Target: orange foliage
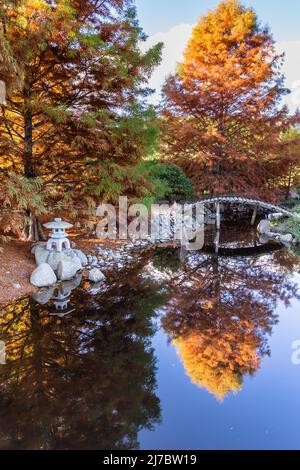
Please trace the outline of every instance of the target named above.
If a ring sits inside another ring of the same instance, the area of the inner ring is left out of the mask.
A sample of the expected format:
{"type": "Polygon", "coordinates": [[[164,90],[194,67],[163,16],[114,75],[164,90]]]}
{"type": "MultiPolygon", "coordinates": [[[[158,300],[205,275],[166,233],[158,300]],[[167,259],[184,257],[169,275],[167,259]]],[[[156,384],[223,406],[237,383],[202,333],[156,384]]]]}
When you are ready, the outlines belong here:
{"type": "Polygon", "coordinates": [[[278,138],[281,131],[290,125],[292,120],[287,113],[287,109],[279,107],[280,98],[286,93],[280,69],[284,56],[277,55],[273,38],[267,28],[261,27],[254,11],[243,6],[236,0],[228,0],[219,4],[217,9],[200,18],[186,49],[183,63],[179,65],[177,74],[169,77],[164,87],[164,108],[162,148],[166,156],[173,158],[193,177],[197,187],[202,192],[208,192],[217,194],[239,192],[256,192],[274,185],[274,180],[286,170],[279,156],[281,146],[278,138]]]}
{"type": "Polygon", "coordinates": [[[217,334],[211,330],[205,333],[193,332],[188,336],[179,338],[174,341],[187,373],[194,384],[205,389],[214,395],[219,400],[223,400],[228,393],[233,392],[237,392],[241,389],[242,383],[242,378],[245,373],[254,373],[259,367],[260,361],[256,351],[259,345],[258,340],[253,331],[249,323],[248,323],[238,337],[231,332],[225,332],[217,334]]]}
{"type": "MultiPolygon", "coordinates": [[[[288,274],[299,269],[299,259],[296,255],[279,250],[266,254],[262,257],[245,257],[239,256],[230,258],[212,255],[197,255],[197,263],[192,256],[192,264],[188,258],[182,268],[179,284],[177,279],[173,285],[172,296],[165,308],[161,323],[170,340],[175,345],[187,373],[194,384],[207,390],[221,400],[231,392],[237,392],[242,388],[243,376],[248,374],[252,375],[259,369],[262,358],[270,353],[268,338],[278,320],[276,308],[279,301],[288,307],[292,298],[299,298],[297,285],[288,274]]],[[[232,241],[233,231],[223,238],[223,243],[232,241]]]]}
{"type": "Polygon", "coordinates": [[[45,0],[19,0],[0,3],[0,79],[7,83],[6,105],[1,108],[0,123],[0,194],[10,184],[13,188],[14,199],[9,207],[0,200],[0,212],[3,205],[11,213],[11,209],[27,211],[23,220],[23,237],[34,240],[41,237],[36,228],[36,218],[43,212],[55,209],[68,211],[70,217],[95,213],[95,207],[101,199],[116,198],[122,191],[135,196],[138,192],[132,169],[155,146],[156,134],[155,113],[145,100],[150,90],[145,88],[152,70],[160,61],[161,44],[156,45],[143,53],[139,47],[145,36],[137,21],[135,9],[130,0],[71,0],[59,0],[52,2],[45,0]],[[40,198],[36,208],[27,197],[28,189],[34,179],[38,179],[39,188],[36,192],[40,198]],[[19,190],[22,176],[22,185],[24,192],[19,190]],[[11,85],[13,76],[18,76],[11,85]]]}

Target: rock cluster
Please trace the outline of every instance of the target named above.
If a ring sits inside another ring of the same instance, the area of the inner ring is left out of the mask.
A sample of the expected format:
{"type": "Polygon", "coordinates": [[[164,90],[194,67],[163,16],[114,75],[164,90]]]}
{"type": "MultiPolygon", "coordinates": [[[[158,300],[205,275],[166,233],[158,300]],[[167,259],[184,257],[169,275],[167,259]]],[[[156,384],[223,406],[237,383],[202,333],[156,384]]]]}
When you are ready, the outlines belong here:
{"type": "Polygon", "coordinates": [[[48,251],[45,244],[38,244],[33,246],[32,253],[34,254],[37,267],[31,276],[30,283],[37,287],[43,287],[50,286],[56,283],[57,280],[66,281],[71,280],[88,262],[84,253],[79,250],[73,249],[65,250],[61,252],[54,250],[48,251]]]}
{"type": "Polygon", "coordinates": [[[97,256],[88,257],[90,268],[97,267],[100,269],[113,270],[119,271],[123,269],[133,262],[136,261],[139,255],[139,249],[147,248],[150,244],[150,241],[138,240],[137,241],[129,242],[122,244],[116,246],[115,250],[106,249],[100,244],[97,245],[97,256]]]}
{"type": "Polygon", "coordinates": [[[81,251],[74,248],[60,252],[47,250],[45,243],[39,243],[33,246],[32,251],[35,257],[37,268],[32,274],[31,279],[31,283],[37,287],[45,287],[53,285],[58,281],[67,281],[73,279],[80,270],[84,267],[88,272],[88,279],[95,285],[97,285],[105,280],[105,276],[102,271],[120,271],[138,259],[140,255],[140,249],[147,248],[151,243],[150,239],[146,240],[138,240],[126,242],[118,245],[115,250],[107,249],[101,244],[97,244],[97,254],[87,256],[81,251]]]}
{"type": "Polygon", "coordinates": [[[259,234],[267,238],[268,238],[281,242],[281,243],[289,245],[294,243],[295,245],[297,242],[297,240],[294,240],[292,234],[286,233],[282,233],[274,232],[273,233],[271,224],[269,220],[261,220],[257,228],[259,234]]]}

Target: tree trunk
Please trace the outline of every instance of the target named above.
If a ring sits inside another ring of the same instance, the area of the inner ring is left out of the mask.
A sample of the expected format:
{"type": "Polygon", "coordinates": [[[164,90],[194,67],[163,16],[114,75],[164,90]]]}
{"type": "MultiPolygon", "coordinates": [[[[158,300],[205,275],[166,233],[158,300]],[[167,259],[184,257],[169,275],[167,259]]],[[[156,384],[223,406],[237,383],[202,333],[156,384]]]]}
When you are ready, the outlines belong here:
{"type": "MultiPolygon", "coordinates": [[[[218,196],[220,195],[219,188],[219,184],[221,176],[222,171],[222,161],[224,157],[224,151],[223,147],[220,143],[216,143],[215,145],[215,149],[216,161],[214,161],[213,168],[213,174],[215,178],[216,183],[214,188],[213,193],[214,196],[218,196]]],[[[224,132],[225,128],[224,124],[223,111],[222,112],[222,118],[221,116],[218,128],[219,126],[219,132],[221,136],[224,136],[224,132]]]]}
{"type": "Polygon", "coordinates": [[[290,194],[292,182],[292,165],[289,165],[289,171],[288,184],[287,188],[286,199],[288,199],[290,194]]]}
{"type": "MultiPolygon", "coordinates": [[[[30,99],[30,85],[26,84],[24,86],[24,97],[25,95],[24,104],[24,152],[23,156],[24,166],[24,176],[27,178],[35,178],[37,174],[34,167],[33,158],[33,126],[32,113],[30,99]]],[[[25,214],[26,220],[21,238],[27,241],[45,241],[46,239],[41,225],[34,212],[30,209],[28,209],[25,214]]]]}
{"type": "Polygon", "coordinates": [[[42,226],[40,222],[33,212],[31,210],[27,210],[26,213],[26,221],[22,234],[21,239],[25,241],[46,241],[46,237],[43,231],[42,226]]]}
{"type": "Polygon", "coordinates": [[[37,175],[34,169],[33,160],[33,130],[32,113],[30,99],[30,94],[28,90],[28,86],[25,86],[24,91],[25,96],[24,105],[25,110],[24,113],[24,176],[28,178],[33,178],[37,176],[37,175]]]}

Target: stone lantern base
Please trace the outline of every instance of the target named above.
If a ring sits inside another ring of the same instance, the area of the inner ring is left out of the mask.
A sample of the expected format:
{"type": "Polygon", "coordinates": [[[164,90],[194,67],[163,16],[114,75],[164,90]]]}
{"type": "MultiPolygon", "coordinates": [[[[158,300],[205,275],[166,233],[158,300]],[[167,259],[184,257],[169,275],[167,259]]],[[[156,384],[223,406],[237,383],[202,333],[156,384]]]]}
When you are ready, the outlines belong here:
{"type": "Polygon", "coordinates": [[[50,238],[47,243],[46,249],[49,251],[50,251],[53,249],[53,245],[55,247],[57,252],[62,252],[64,246],[65,249],[69,249],[71,248],[70,241],[69,242],[68,238],[50,238]]]}

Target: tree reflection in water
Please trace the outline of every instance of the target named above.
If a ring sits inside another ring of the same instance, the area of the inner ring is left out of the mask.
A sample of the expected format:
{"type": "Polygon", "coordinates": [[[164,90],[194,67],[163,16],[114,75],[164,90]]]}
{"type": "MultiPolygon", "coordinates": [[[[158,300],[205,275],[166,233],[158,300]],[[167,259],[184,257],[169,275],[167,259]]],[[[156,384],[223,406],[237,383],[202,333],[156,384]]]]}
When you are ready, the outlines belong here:
{"type": "Polygon", "coordinates": [[[76,306],[76,311],[63,319],[47,315],[54,307],[39,305],[29,298],[3,310],[0,322],[0,339],[5,340],[7,364],[0,367],[0,448],[25,448],[124,449],[138,449],[137,433],[142,429],[151,429],[160,419],[160,404],[156,392],[156,362],[151,345],[151,338],[156,330],[152,319],[156,307],[165,302],[166,293],[158,290],[157,284],[141,281],[137,286],[136,275],[134,271],[123,283],[117,283],[107,292],[91,297],[81,289],[74,294],[72,301],[76,306]]]}
{"type": "Polygon", "coordinates": [[[179,249],[168,249],[146,254],[132,269],[114,280],[110,278],[108,290],[89,295],[84,284],[71,294],[72,315],[54,317],[52,304],[40,305],[28,298],[6,308],[0,315],[0,340],[5,341],[7,365],[0,365],[0,448],[5,449],[37,448],[52,449],[134,449],[139,447],[138,434],[141,429],[153,429],[160,420],[160,403],[156,393],[156,360],[150,343],[158,325],[155,320],[158,311],[162,312],[161,322],[170,339],[175,345],[188,375],[195,384],[206,389],[221,400],[229,393],[240,391],[244,374],[253,374],[258,370],[262,356],[269,353],[267,341],[277,318],[274,313],[277,303],[281,301],[288,305],[291,299],[298,296],[296,286],[288,274],[299,267],[298,257],[284,250],[255,258],[225,258],[189,252],[186,263],[179,265],[179,249]]]}
{"type": "Polygon", "coordinates": [[[268,336],[277,320],[274,310],[280,300],[287,306],[292,298],[298,297],[297,286],[288,276],[299,264],[299,258],[284,249],[261,257],[247,258],[225,258],[214,256],[205,256],[191,255],[186,264],[185,271],[174,280],[172,297],[165,309],[165,314],[162,320],[163,327],[176,347],[186,371],[193,383],[207,390],[221,400],[230,392],[237,392],[241,389],[244,374],[254,374],[259,368],[263,356],[270,353],[268,346],[268,336]]]}

